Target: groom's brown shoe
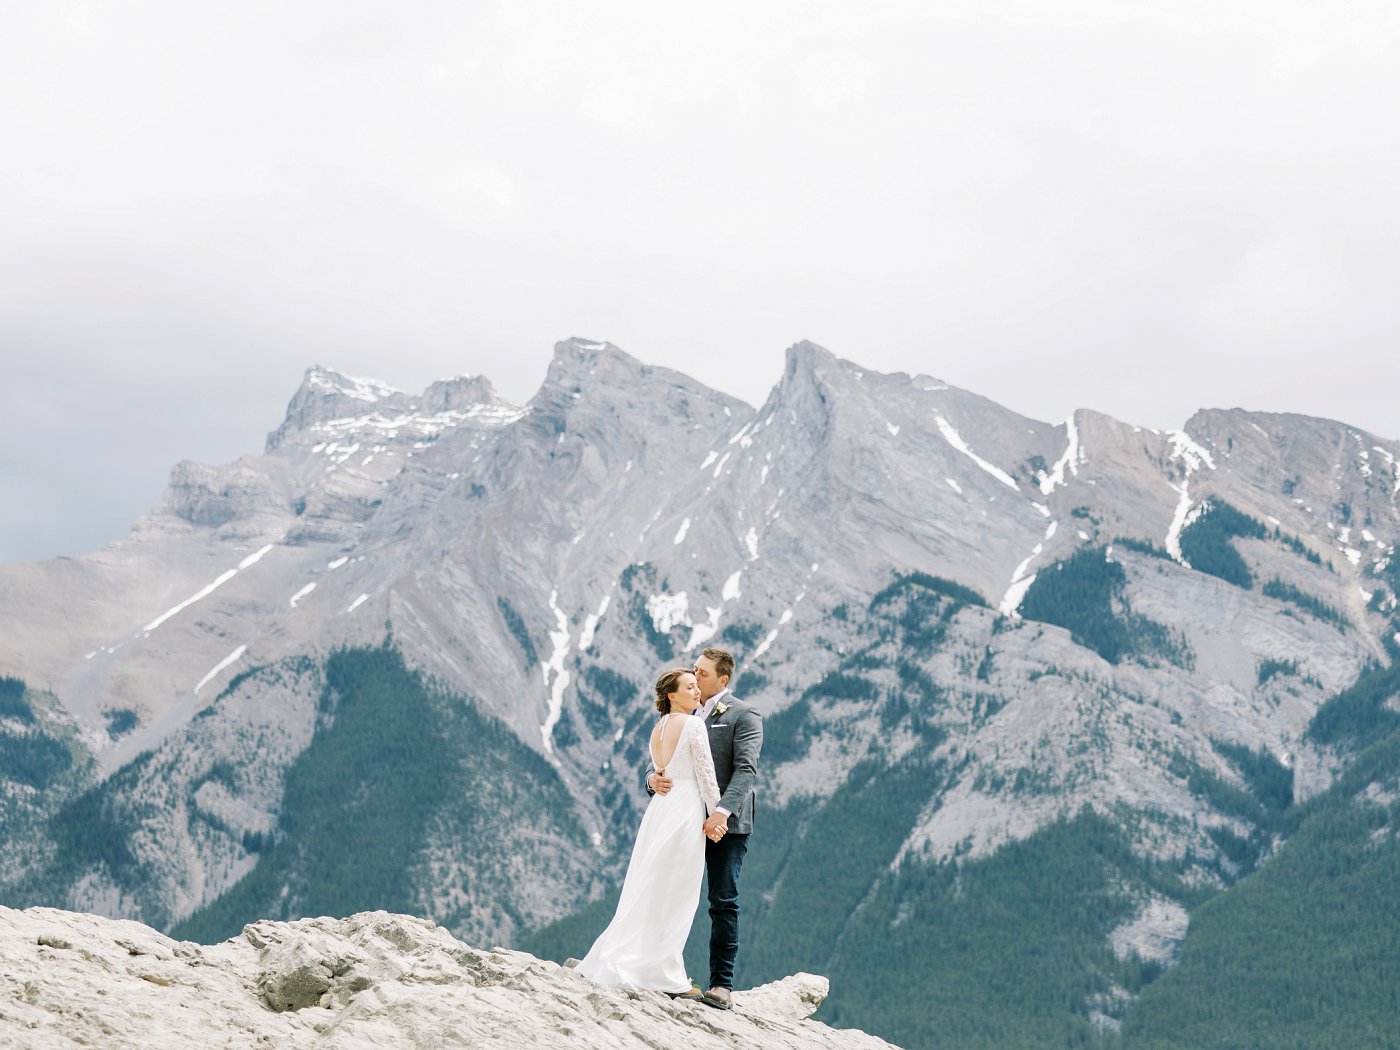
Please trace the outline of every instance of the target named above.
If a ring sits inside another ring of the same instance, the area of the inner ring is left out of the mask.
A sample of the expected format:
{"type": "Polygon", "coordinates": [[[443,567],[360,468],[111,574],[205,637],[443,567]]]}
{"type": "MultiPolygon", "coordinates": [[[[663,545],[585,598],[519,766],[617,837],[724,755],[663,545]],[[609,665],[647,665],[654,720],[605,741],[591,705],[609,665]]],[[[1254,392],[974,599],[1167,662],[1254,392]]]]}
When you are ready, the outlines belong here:
{"type": "Polygon", "coordinates": [[[717,1009],[728,1010],[732,1009],[732,994],[730,989],[716,986],[710,988],[700,997],[702,1002],[717,1009]]]}

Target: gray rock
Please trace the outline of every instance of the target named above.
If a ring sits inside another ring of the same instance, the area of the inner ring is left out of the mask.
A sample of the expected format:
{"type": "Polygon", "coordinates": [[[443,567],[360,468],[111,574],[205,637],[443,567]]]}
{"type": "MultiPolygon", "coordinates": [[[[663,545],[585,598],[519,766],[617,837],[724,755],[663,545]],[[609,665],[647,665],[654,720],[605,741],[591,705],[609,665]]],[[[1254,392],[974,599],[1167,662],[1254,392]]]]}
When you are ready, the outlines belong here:
{"type": "Polygon", "coordinates": [[[0,992],[0,1045],[25,1050],[54,1050],[93,1045],[122,1050],[182,1050],[234,1046],[369,1048],[593,1048],[597,1050],[683,1046],[709,1050],[754,1046],[835,1050],[873,1050],[891,1045],[856,1030],[835,1030],[806,1019],[826,992],[826,979],[802,973],[737,995],[735,1010],[725,1013],[651,993],[604,988],[565,968],[507,949],[478,950],[426,921],[377,911],[344,918],[252,923],[241,936],[209,948],[177,942],[136,923],[49,909],[0,909],[0,966],[8,978],[0,992]]]}

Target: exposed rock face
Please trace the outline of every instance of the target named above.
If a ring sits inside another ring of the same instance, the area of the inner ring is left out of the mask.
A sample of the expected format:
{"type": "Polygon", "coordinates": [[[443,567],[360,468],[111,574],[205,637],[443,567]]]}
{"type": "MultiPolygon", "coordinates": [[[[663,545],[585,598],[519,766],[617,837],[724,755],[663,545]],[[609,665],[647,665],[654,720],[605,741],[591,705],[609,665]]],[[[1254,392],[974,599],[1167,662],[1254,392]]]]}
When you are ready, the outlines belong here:
{"type": "Polygon", "coordinates": [[[55,1050],[95,1046],[120,1050],[223,1047],[448,1048],[652,1048],[660,1046],[871,1050],[892,1045],[855,1030],[835,1030],[807,1019],[827,994],[826,979],[803,973],[735,996],[735,1010],[726,1012],[648,992],[631,992],[599,986],[568,969],[508,949],[476,950],[425,920],[380,911],[345,918],[253,923],[238,937],[211,947],[175,941],[137,923],[49,909],[0,909],[0,1045],[18,1050],[55,1050]]]}
{"type": "Polygon", "coordinates": [[[519,414],[520,408],[498,397],[489,381],[479,376],[465,376],[434,382],[420,395],[409,394],[373,380],[353,378],[316,366],[310,368],[288,407],[285,421],[267,440],[268,453],[288,443],[317,444],[328,438],[348,438],[375,443],[407,436],[421,441],[462,425],[511,418],[519,414]]]}
{"type": "Polygon", "coordinates": [[[1131,956],[1162,963],[1173,962],[1188,931],[1189,917],[1185,909],[1178,903],[1157,897],[1147,899],[1132,920],[1115,929],[1111,935],[1111,942],[1115,952],[1121,959],[1131,956]]]}

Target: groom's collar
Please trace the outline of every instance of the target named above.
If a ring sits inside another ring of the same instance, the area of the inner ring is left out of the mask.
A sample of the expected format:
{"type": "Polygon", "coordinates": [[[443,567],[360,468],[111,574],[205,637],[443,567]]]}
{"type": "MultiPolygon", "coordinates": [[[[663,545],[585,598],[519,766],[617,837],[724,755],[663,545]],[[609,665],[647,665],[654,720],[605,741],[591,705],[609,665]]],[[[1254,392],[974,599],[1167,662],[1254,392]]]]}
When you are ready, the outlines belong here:
{"type": "Polygon", "coordinates": [[[702,718],[708,719],[714,711],[715,706],[721,699],[729,694],[727,687],[711,697],[700,710],[702,718]]]}

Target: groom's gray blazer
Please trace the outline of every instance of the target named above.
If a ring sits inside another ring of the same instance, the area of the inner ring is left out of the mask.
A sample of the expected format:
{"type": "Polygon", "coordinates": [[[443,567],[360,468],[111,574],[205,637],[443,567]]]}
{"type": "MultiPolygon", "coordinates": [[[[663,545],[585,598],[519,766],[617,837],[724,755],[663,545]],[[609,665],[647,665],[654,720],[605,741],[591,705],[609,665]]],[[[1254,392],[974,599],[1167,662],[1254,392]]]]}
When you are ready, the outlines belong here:
{"type": "MultiPolygon", "coordinates": [[[[721,798],[718,805],[729,811],[728,832],[732,834],[748,834],[753,831],[759,758],[763,739],[762,717],[756,709],[734,696],[728,694],[719,700],[725,709],[721,714],[717,708],[706,720],[707,734],[721,798]]],[[[644,776],[644,782],[656,768],[649,759],[644,776]]]]}

